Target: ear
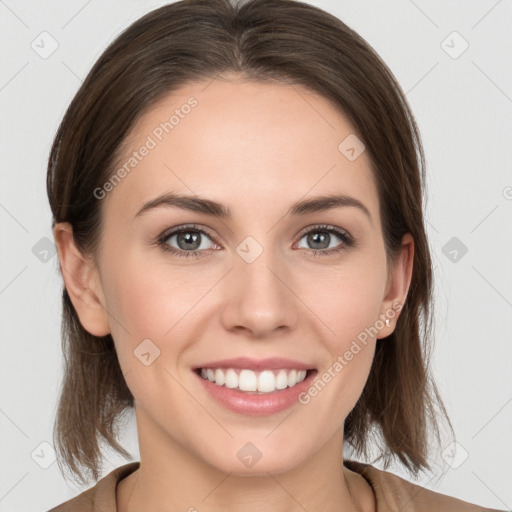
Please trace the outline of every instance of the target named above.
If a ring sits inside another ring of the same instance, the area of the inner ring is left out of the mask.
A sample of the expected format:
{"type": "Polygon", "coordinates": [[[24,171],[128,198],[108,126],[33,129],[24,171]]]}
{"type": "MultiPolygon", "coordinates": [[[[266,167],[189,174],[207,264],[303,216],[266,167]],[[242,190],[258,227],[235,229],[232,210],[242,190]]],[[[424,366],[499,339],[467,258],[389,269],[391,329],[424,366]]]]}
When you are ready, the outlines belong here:
{"type": "Polygon", "coordinates": [[[72,226],[68,223],[57,223],[53,230],[55,242],[57,247],[61,273],[68,293],[79,318],[81,325],[92,335],[101,337],[111,333],[108,321],[108,316],[97,270],[91,258],[86,256],[77,248],[73,236],[72,226]]]}
{"type": "Polygon", "coordinates": [[[412,276],[414,253],[414,241],[411,233],[407,233],[402,237],[401,246],[397,254],[388,279],[385,296],[382,303],[382,311],[380,317],[383,323],[389,317],[389,326],[384,325],[376,339],[384,338],[390,335],[394,331],[399,315],[407,296],[411,281],[412,276]]]}

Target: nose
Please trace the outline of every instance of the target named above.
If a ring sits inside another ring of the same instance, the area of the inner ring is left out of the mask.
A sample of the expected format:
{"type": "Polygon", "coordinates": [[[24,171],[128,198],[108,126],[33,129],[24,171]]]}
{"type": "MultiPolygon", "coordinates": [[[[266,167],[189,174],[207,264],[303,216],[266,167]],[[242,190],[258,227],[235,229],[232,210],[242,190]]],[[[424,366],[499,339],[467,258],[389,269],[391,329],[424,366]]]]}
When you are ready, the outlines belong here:
{"type": "Polygon", "coordinates": [[[246,331],[247,335],[253,338],[267,338],[277,335],[281,335],[286,331],[294,328],[298,318],[298,301],[294,294],[291,274],[285,270],[283,265],[278,265],[275,259],[271,257],[270,250],[264,250],[262,254],[250,264],[236,255],[234,266],[224,283],[225,289],[224,301],[221,313],[221,320],[226,330],[239,333],[246,331]]]}

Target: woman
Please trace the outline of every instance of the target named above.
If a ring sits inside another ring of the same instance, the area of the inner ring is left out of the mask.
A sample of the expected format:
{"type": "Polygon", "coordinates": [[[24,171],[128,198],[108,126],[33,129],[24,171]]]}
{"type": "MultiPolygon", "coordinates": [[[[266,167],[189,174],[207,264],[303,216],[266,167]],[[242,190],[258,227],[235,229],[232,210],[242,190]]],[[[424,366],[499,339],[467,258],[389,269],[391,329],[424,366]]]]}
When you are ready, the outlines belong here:
{"type": "Polygon", "coordinates": [[[52,511],[220,510],[475,511],[483,508],[424,489],[370,465],[343,459],[344,443],[363,455],[376,434],[385,464],[395,457],[414,475],[428,468],[429,430],[440,436],[434,405],[448,418],[428,373],[426,350],[430,332],[432,268],[423,217],[424,158],[418,131],[404,96],[390,71],[364,40],[339,20],[315,7],[289,0],[253,0],[237,5],[227,0],[184,0],[150,12],[123,32],[100,57],[73,100],[58,131],[50,154],[47,185],[63,281],[63,328],[66,368],[54,433],[60,464],[84,482],[86,473],[99,480],[102,441],[128,457],[117,441],[117,421],[128,408],[135,408],[141,460],[118,468],[85,492],[52,511]]]}

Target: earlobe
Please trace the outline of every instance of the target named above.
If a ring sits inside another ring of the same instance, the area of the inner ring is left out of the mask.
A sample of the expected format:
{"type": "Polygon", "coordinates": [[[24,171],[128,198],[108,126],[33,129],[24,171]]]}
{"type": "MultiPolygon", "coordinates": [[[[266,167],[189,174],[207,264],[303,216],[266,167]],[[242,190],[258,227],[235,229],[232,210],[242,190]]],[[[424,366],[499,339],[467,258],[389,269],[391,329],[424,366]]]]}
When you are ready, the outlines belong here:
{"type": "Polygon", "coordinates": [[[54,237],[58,252],[61,273],[68,293],[82,325],[91,334],[100,337],[110,333],[107,310],[105,308],[104,299],[97,271],[91,259],[85,256],[77,247],[73,237],[72,226],[68,223],[57,223],[53,229],[54,237]]]}
{"type": "Polygon", "coordinates": [[[406,300],[412,277],[414,254],[414,241],[411,233],[407,233],[402,237],[401,247],[395,259],[388,284],[386,295],[383,301],[383,311],[381,315],[384,320],[389,317],[389,321],[381,331],[382,333],[381,338],[389,336],[394,330],[401,310],[406,300]]]}

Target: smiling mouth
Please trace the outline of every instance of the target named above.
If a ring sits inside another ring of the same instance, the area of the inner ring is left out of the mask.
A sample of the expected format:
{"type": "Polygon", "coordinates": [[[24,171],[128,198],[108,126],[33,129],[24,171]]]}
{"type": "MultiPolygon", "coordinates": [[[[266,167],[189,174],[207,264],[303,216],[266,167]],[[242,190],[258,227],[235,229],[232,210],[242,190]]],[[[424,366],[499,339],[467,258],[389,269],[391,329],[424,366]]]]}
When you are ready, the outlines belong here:
{"type": "Polygon", "coordinates": [[[195,371],[199,376],[219,386],[243,392],[261,394],[271,393],[293,387],[302,382],[313,372],[317,371],[313,369],[306,370],[290,369],[278,369],[255,371],[249,369],[227,368],[197,368],[195,371]]]}

